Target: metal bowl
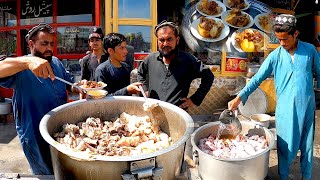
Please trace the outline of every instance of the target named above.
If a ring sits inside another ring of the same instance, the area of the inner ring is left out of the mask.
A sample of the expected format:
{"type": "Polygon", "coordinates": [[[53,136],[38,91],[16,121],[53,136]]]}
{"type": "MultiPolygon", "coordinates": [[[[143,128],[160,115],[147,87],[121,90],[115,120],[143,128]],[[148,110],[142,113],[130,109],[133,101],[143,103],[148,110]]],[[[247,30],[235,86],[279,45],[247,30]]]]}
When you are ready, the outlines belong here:
{"type": "Polygon", "coordinates": [[[87,93],[89,99],[100,99],[105,97],[108,93],[108,91],[104,90],[88,90],[87,93]]]}
{"type": "Polygon", "coordinates": [[[268,128],[270,124],[270,122],[271,116],[267,114],[253,114],[250,116],[250,120],[254,123],[262,126],[268,128]]]}

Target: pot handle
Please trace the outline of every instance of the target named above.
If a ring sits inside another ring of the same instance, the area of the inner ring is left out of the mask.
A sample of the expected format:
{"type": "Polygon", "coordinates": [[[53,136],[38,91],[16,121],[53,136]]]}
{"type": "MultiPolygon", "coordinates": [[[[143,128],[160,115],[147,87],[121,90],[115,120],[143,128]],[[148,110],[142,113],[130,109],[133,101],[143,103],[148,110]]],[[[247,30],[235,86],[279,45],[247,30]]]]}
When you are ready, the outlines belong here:
{"type": "Polygon", "coordinates": [[[153,180],[161,180],[162,178],[163,168],[161,167],[156,167],[156,158],[152,158],[148,159],[130,162],[130,173],[128,174],[123,174],[121,175],[123,180],[133,180],[145,178],[152,177],[153,180]]]}
{"type": "Polygon", "coordinates": [[[197,167],[199,164],[199,158],[198,151],[193,148],[192,153],[192,157],[195,164],[197,167]]]}

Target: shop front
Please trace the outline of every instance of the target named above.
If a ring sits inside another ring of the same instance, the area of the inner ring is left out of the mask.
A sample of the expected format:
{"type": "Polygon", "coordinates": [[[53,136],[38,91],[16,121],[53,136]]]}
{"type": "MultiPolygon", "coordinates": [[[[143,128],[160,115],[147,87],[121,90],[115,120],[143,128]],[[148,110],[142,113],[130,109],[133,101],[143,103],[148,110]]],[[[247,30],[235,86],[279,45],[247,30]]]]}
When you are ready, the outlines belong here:
{"type": "MultiPolygon", "coordinates": [[[[40,23],[49,23],[55,30],[57,32],[54,37],[57,43],[54,44],[54,56],[58,57],[64,64],[67,68],[73,63],[77,63],[80,58],[83,57],[88,49],[88,43],[87,38],[93,26],[100,26],[101,8],[101,0],[72,0],[68,1],[56,0],[0,0],[0,53],[9,56],[21,56],[29,53],[28,46],[25,37],[29,29],[40,23]]],[[[1,96],[9,96],[13,93],[2,93],[1,96]]],[[[3,91],[12,91],[10,90],[2,90],[3,91]]]]}

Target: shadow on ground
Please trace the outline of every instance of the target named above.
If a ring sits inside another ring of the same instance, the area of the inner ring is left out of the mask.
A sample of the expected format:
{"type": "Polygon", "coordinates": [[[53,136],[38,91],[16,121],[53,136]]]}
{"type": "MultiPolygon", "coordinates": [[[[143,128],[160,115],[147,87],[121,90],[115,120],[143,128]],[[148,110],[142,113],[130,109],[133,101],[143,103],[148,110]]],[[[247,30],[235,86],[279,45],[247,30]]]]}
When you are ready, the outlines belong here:
{"type": "Polygon", "coordinates": [[[15,129],[15,124],[11,123],[0,123],[0,144],[7,144],[14,139],[17,135],[16,128],[15,129]]]}
{"type": "MultiPolygon", "coordinates": [[[[288,178],[288,180],[300,180],[301,178],[300,160],[300,156],[297,156],[292,163],[290,168],[290,172],[288,178]]],[[[320,172],[318,171],[320,167],[320,158],[316,157],[314,157],[312,176],[310,180],[318,180],[320,176],[320,172]]],[[[272,167],[269,167],[269,171],[268,176],[264,179],[267,180],[280,180],[280,178],[278,175],[278,165],[276,165],[272,167]]]]}

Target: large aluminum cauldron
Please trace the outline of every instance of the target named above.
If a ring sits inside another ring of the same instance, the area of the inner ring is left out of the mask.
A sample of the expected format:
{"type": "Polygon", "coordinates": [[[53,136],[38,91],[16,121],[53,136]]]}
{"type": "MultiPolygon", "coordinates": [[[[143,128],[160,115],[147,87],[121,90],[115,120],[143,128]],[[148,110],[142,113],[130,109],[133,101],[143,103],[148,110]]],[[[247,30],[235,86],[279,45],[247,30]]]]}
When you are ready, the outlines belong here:
{"type": "Polygon", "coordinates": [[[184,146],[186,141],[190,136],[193,131],[193,121],[190,115],[178,107],[162,101],[154,100],[159,103],[159,107],[157,107],[148,113],[143,111],[143,107],[144,99],[140,97],[119,96],[115,97],[109,97],[97,100],[83,100],[77,101],[60,106],[54,109],[44,116],[40,123],[40,131],[42,136],[50,145],[52,159],[53,163],[55,179],[82,179],[88,179],[92,180],[103,179],[124,179],[148,177],[167,179],[174,179],[179,175],[184,151],[184,146]],[[122,112],[126,112],[130,114],[139,115],[149,115],[151,119],[160,125],[161,129],[172,137],[174,144],[168,148],[152,153],[141,155],[121,157],[109,156],[90,157],[83,152],[77,152],[69,150],[57,142],[52,137],[53,134],[61,130],[62,125],[68,123],[75,123],[86,120],[89,116],[101,118],[103,120],[109,120],[113,117],[118,117],[122,112]]]}
{"type": "MultiPolygon", "coordinates": [[[[263,180],[267,176],[269,165],[269,158],[270,150],[274,144],[274,139],[273,135],[269,129],[256,125],[251,122],[245,122],[241,121],[242,129],[241,134],[258,135],[264,135],[268,142],[269,147],[263,151],[256,155],[245,158],[230,159],[220,158],[215,157],[204,152],[199,149],[197,145],[198,145],[200,139],[207,137],[212,134],[216,134],[218,130],[220,122],[216,122],[210,123],[199,128],[191,135],[191,141],[193,148],[194,160],[197,161],[199,174],[203,180],[263,180]]],[[[226,130],[221,133],[226,135],[226,130]]]]}

